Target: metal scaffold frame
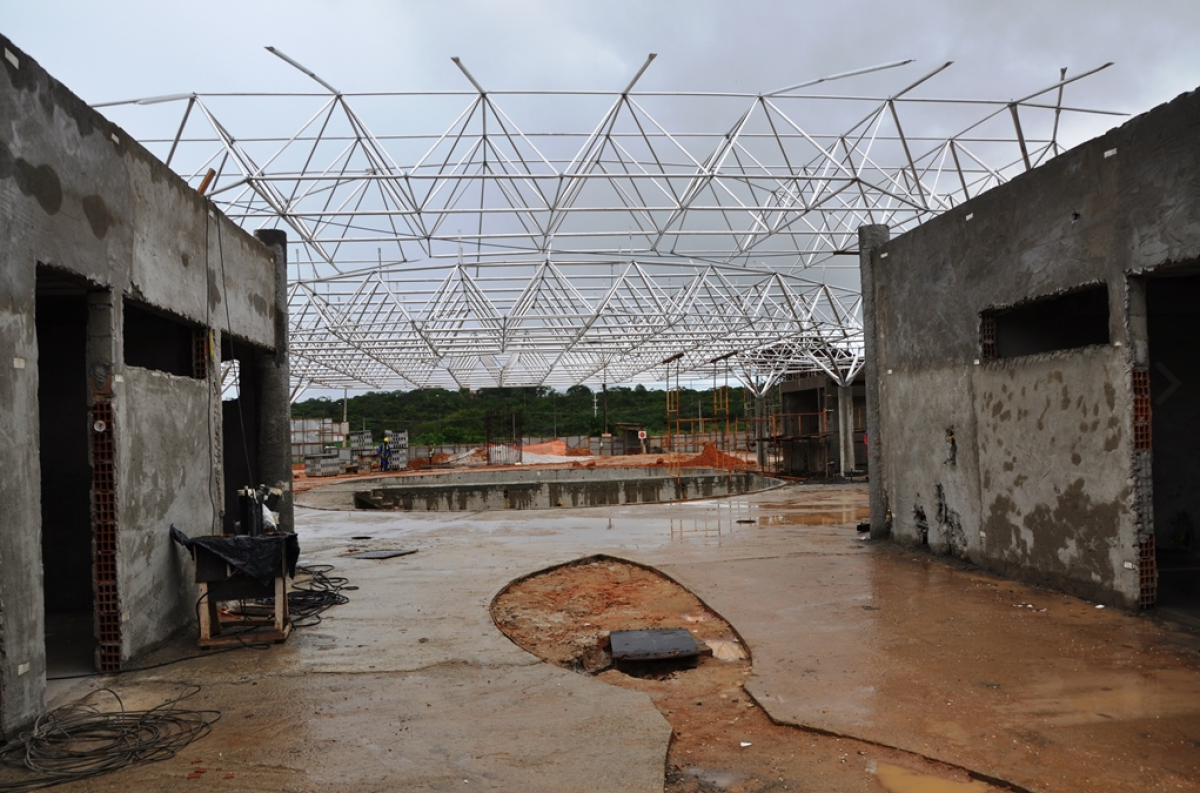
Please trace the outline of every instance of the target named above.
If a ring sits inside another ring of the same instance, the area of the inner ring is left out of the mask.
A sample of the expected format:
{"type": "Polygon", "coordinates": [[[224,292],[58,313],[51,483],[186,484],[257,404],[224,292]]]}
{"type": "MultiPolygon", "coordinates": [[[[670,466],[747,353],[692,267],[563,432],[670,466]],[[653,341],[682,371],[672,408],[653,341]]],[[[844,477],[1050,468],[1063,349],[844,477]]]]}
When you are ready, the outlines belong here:
{"type": "Polygon", "coordinates": [[[292,241],[289,266],[290,356],[295,398],[309,388],[402,389],[660,381],[667,358],[682,372],[706,372],[718,362],[754,391],[794,373],[823,372],[847,384],[864,365],[856,232],[862,224],[885,224],[900,233],[1060,153],[1060,120],[1067,114],[1109,112],[1065,106],[1063,89],[1108,65],[1057,81],[1014,100],[935,98],[925,93],[949,62],[880,94],[833,93],[848,82],[902,74],[909,61],[880,65],[759,94],[634,91],[655,55],[618,91],[489,91],[455,58],[469,91],[345,94],[278,50],[267,49],[320,84],[319,93],[183,94],[99,105],[120,116],[183,106],[166,134],[141,141],[245,228],[286,228],[292,241]],[[841,131],[816,131],[810,118],[841,131]]]}

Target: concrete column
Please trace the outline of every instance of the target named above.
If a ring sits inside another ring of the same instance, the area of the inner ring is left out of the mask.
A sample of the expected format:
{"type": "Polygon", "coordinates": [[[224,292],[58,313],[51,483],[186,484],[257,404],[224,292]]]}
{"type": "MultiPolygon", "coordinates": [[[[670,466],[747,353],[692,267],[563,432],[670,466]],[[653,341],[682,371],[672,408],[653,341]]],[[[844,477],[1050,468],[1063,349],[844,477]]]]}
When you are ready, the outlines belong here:
{"type": "Polygon", "coordinates": [[[878,360],[881,345],[877,335],[875,269],[879,261],[877,249],[888,241],[891,232],[886,225],[867,225],[859,228],[860,270],[862,300],[862,314],[865,346],[866,414],[867,423],[871,538],[885,538],[889,532],[887,516],[889,507],[887,500],[886,481],[883,453],[884,439],[880,430],[880,371],[878,360]]]}
{"type": "Polygon", "coordinates": [[[275,351],[257,355],[256,366],[260,373],[259,416],[259,466],[262,483],[283,490],[283,497],[278,506],[280,528],[285,531],[294,531],[294,513],[291,466],[290,399],[290,375],[288,347],[287,274],[287,232],[275,229],[259,229],[254,235],[273,251],[275,263],[275,351]]]}
{"type": "Polygon", "coordinates": [[[852,386],[837,386],[839,442],[839,455],[841,475],[846,478],[855,467],[855,461],[853,432],[854,428],[852,386]]]}

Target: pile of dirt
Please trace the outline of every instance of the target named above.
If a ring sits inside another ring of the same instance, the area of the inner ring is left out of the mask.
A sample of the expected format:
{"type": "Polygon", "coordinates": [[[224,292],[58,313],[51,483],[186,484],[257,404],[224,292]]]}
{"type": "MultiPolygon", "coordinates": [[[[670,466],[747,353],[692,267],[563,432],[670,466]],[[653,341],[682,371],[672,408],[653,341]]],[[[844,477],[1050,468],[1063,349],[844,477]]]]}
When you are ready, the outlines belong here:
{"type": "Polygon", "coordinates": [[[710,442],[705,445],[701,453],[695,457],[680,463],[681,467],[703,467],[727,470],[734,470],[754,467],[754,465],[738,457],[728,454],[717,449],[715,444],[710,442]]]}
{"type": "Polygon", "coordinates": [[[558,439],[536,444],[528,444],[520,447],[522,452],[536,455],[559,456],[566,456],[567,448],[565,441],[558,439]]]}
{"type": "Polygon", "coordinates": [[[589,457],[593,455],[590,450],[581,448],[573,448],[565,450],[564,456],[573,457],[589,457]]]}

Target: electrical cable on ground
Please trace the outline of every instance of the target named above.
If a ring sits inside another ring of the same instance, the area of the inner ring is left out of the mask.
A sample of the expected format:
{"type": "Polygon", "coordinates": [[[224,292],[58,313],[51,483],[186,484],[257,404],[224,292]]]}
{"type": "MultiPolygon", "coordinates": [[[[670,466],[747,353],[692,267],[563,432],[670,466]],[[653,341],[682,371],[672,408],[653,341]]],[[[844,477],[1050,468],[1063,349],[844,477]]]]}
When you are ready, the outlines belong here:
{"type": "MultiPolygon", "coordinates": [[[[289,618],[294,628],[303,628],[315,626],[321,622],[321,614],[332,606],[345,604],[350,600],[340,592],[357,589],[348,585],[348,579],[340,576],[329,576],[328,573],[334,569],[332,565],[311,565],[296,567],[296,577],[288,594],[288,606],[289,618]]],[[[274,598],[267,598],[243,605],[242,614],[252,610],[271,611],[274,606],[274,598]]]]}
{"type": "Polygon", "coordinates": [[[0,782],[0,792],[9,793],[37,790],[110,772],[138,763],[170,759],[194,741],[207,735],[221,715],[218,711],[183,709],[179,703],[201,691],[200,686],[192,686],[181,694],[154,708],[138,711],[127,710],[117,693],[106,688],[41,716],[30,730],[11,743],[0,748],[0,765],[26,772],[19,778],[0,782]],[[116,702],[118,710],[103,710],[86,700],[100,693],[108,693],[116,702]]]}

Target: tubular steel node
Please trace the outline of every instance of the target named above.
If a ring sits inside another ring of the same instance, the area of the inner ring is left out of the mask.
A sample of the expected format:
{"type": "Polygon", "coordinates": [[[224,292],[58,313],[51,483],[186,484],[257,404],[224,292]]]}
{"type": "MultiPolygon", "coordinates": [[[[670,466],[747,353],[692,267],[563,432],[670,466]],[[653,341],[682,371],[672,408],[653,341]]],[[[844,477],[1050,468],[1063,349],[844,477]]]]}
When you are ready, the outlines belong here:
{"type": "Polygon", "coordinates": [[[654,56],[618,91],[490,91],[456,58],[467,91],[344,94],[278,50],[267,49],[320,84],[322,91],[308,94],[182,94],[101,105],[123,113],[155,113],[151,107],[174,102],[152,118],[174,133],[142,141],[197,188],[207,179],[206,193],[227,215],[248,229],[283,227],[291,238],[289,299],[294,397],[310,387],[391,389],[662,381],[668,359],[680,371],[730,371],[756,392],[787,374],[820,371],[845,384],[864,364],[857,265],[857,228],[881,222],[900,233],[1059,153],[1060,118],[1067,113],[1099,113],[1063,105],[1065,87],[1106,67],[1061,79],[1015,100],[944,99],[927,96],[929,82],[951,64],[897,80],[896,90],[880,95],[836,93],[833,87],[903,74],[908,61],[862,69],[759,94],[634,91],[654,56]]]}

